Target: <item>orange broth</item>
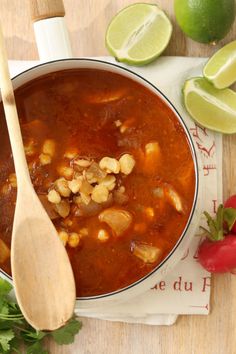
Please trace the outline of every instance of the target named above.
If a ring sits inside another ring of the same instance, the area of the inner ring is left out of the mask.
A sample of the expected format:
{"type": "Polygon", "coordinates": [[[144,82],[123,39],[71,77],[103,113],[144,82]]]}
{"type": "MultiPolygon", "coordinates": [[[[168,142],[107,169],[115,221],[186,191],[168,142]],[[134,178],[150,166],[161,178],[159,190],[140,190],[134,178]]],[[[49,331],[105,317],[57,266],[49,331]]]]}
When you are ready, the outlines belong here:
{"type": "MultiPolygon", "coordinates": [[[[132,225],[120,236],[115,235],[108,225],[99,221],[98,215],[86,216],[76,216],[73,212],[73,202],[71,201],[70,223],[66,224],[62,216],[53,220],[57,230],[61,228],[69,232],[76,232],[85,227],[90,233],[81,239],[78,247],[73,248],[66,246],[75,276],[78,296],[92,296],[108,293],[126,287],[146,275],[158,265],[171,251],[180,237],[189,217],[194,197],[195,179],[193,159],[185,132],[171,109],[158,97],[148,89],[133,81],[120,75],[100,70],[77,69],[52,73],[34,80],[17,89],[15,93],[24,143],[33,141],[34,153],[27,158],[33,183],[37,193],[46,196],[50,187],[58,176],[58,165],[63,164],[70,167],[71,161],[63,156],[66,150],[77,149],[79,157],[92,159],[98,161],[105,156],[113,157],[117,159],[125,153],[132,154],[136,163],[131,174],[117,177],[117,183],[124,185],[127,201],[121,207],[132,214],[132,225]],[[139,242],[157,247],[160,251],[160,255],[154,263],[145,262],[132,253],[132,242],[139,242]],[[50,164],[42,165],[38,163],[44,139],[52,139],[56,142],[55,154],[50,164]],[[171,186],[180,198],[182,210],[178,211],[171,200],[161,193],[171,186]],[[157,142],[160,152],[152,158],[147,157],[144,146],[151,142],[157,142]],[[100,242],[96,236],[101,225],[109,235],[107,242],[100,242]],[[162,191],[157,196],[154,191],[162,191]]],[[[2,105],[0,111],[0,239],[10,248],[16,188],[9,183],[9,175],[14,172],[11,150],[2,105]]],[[[3,259],[0,267],[10,275],[10,257],[3,259]]],[[[113,200],[110,206],[119,208],[113,200]]]]}

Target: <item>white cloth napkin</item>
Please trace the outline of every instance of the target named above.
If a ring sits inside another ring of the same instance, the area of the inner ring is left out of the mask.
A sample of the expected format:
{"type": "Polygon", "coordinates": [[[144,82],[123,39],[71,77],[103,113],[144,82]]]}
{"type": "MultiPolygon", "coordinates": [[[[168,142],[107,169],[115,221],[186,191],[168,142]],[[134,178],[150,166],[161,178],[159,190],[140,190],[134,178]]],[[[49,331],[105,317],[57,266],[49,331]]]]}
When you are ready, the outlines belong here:
{"type": "MultiPolygon", "coordinates": [[[[178,314],[209,314],[210,282],[210,274],[203,269],[198,263],[196,257],[196,252],[198,245],[201,240],[201,236],[194,238],[190,246],[177,266],[163,281],[153,285],[152,289],[130,301],[108,308],[101,313],[85,314],[83,311],[83,316],[93,317],[107,320],[156,325],[170,325],[175,322],[178,314]]],[[[191,133],[196,145],[202,159],[203,185],[203,209],[213,214],[217,206],[222,200],[222,179],[221,175],[222,167],[222,139],[220,135],[198,127],[195,124],[189,117],[182,104],[181,99],[181,89],[185,80],[190,77],[202,75],[202,68],[206,60],[202,58],[174,57],[161,57],[154,63],[142,68],[128,67],[138,73],[158,87],[173,103],[185,121],[191,133]]],[[[35,62],[10,61],[10,67],[11,75],[14,76],[28,68],[35,65],[35,62]]],[[[114,62],[114,59],[110,57],[103,57],[98,59],[114,62]]],[[[205,222],[202,220],[201,225],[205,222]]]]}

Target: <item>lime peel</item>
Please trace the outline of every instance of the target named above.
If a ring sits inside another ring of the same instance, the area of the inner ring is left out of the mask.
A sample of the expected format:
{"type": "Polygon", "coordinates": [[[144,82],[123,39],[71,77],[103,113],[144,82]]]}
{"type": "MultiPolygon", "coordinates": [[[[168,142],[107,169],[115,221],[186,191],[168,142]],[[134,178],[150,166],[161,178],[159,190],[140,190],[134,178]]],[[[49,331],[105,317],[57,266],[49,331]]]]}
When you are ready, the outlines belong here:
{"type": "Polygon", "coordinates": [[[136,65],[143,65],[149,63],[161,54],[169,42],[172,32],[172,25],[168,18],[165,14],[158,6],[153,4],[138,3],[129,6],[120,11],[112,20],[107,30],[106,37],[106,45],[111,54],[115,56],[117,60],[136,65]]]}
{"type": "Polygon", "coordinates": [[[221,89],[228,87],[233,84],[236,80],[236,41],[232,41],[234,42],[229,43],[214,54],[209,60],[206,64],[203,70],[204,75],[216,88],[221,89]]]}
{"type": "Polygon", "coordinates": [[[204,78],[196,77],[198,78],[193,78],[186,81],[183,90],[185,107],[191,116],[196,122],[205,127],[221,133],[231,134],[236,132],[236,93],[229,89],[219,90],[215,88],[204,78]]]}

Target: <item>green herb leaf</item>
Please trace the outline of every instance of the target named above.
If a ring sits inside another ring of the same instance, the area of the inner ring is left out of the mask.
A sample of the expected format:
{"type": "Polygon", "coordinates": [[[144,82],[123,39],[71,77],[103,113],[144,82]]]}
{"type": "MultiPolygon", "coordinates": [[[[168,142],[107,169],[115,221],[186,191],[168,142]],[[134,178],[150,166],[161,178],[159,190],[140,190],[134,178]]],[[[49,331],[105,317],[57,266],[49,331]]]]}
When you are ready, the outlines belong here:
{"type": "Polygon", "coordinates": [[[236,209],[234,208],[225,208],[224,211],[224,220],[226,223],[229,231],[231,231],[232,228],[236,220],[236,209]]]}
{"type": "Polygon", "coordinates": [[[53,332],[49,332],[37,331],[27,323],[18,305],[9,295],[9,294],[12,289],[12,285],[5,280],[0,278],[0,354],[10,354],[15,353],[20,354],[19,348],[21,344],[25,344],[27,354],[49,354],[48,351],[43,348],[43,339],[48,336],[52,336],[57,344],[69,344],[73,342],[75,336],[79,331],[82,326],[81,322],[73,318],[63,327],[53,332]]]}
{"type": "Polygon", "coordinates": [[[11,348],[9,349],[11,349],[11,353],[14,353],[21,354],[21,351],[19,350],[18,349],[21,343],[20,338],[16,337],[15,337],[11,340],[10,344],[11,348]]]}
{"type": "Polygon", "coordinates": [[[51,335],[54,339],[57,344],[61,345],[65,344],[69,344],[73,343],[75,335],[79,332],[82,327],[82,323],[74,318],[73,318],[63,327],[58,329],[53,332],[51,332],[51,335]]]}
{"type": "Polygon", "coordinates": [[[0,295],[1,297],[4,296],[8,295],[10,291],[11,291],[13,287],[12,286],[9,282],[4,279],[0,278],[0,295]]]}
{"type": "Polygon", "coordinates": [[[32,343],[42,340],[47,334],[47,333],[42,331],[38,331],[31,327],[31,329],[29,330],[25,330],[20,332],[20,334],[24,341],[27,343],[27,342],[32,343]]]}
{"type": "Polygon", "coordinates": [[[27,349],[26,354],[49,354],[49,352],[42,347],[42,343],[41,342],[37,342],[32,345],[30,345],[27,349]]]}
{"type": "Polygon", "coordinates": [[[13,331],[10,329],[6,330],[0,330],[0,346],[2,347],[3,353],[6,352],[8,352],[10,349],[10,342],[14,337],[15,336],[13,331]]]}

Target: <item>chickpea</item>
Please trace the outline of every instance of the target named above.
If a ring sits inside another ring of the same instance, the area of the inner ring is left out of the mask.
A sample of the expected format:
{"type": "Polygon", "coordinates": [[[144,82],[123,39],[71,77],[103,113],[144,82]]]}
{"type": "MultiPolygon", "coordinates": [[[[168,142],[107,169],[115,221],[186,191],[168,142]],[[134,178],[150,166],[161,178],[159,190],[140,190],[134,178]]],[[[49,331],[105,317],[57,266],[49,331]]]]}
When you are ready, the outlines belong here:
{"type": "Polygon", "coordinates": [[[99,163],[99,167],[103,170],[108,173],[113,173],[118,174],[120,171],[120,166],[119,161],[114,158],[109,157],[105,157],[101,159],[99,163]]]}
{"type": "Polygon", "coordinates": [[[124,154],[119,160],[121,172],[126,175],[129,175],[132,171],[135,165],[135,161],[132,155],[128,154],[124,154]]]}
{"type": "Polygon", "coordinates": [[[78,233],[74,232],[72,233],[70,233],[68,243],[71,248],[75,248],[79,245],[80,239],[80,237],[78,233]]]}
{"type": "Polygon", "coordinates": [[[57,204],[61,202],[61,198],[60,194],[55,190],[53,189],[51,190],[50,190],[47,196],[49,202],[54,203],[52,204],[57,204]]]}

